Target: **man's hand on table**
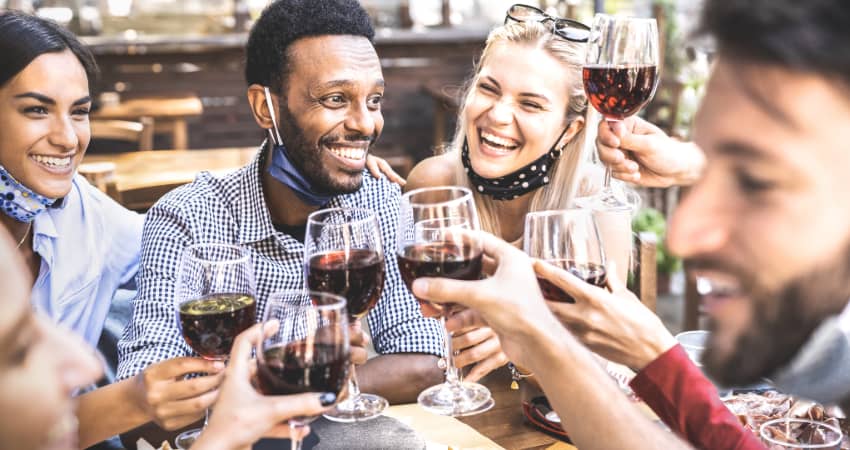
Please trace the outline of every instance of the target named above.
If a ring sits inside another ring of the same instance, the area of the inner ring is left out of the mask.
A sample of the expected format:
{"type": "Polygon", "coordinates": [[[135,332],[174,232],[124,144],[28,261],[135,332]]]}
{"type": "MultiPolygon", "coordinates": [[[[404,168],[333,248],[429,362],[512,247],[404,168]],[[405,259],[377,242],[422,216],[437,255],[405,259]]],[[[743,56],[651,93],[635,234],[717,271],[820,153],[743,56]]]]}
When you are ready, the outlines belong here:
{"type": "Polygon", "coordinates": [[[615,270],[608,271],[608,290],[597,287],[584,282],[570,273],[555,267],[542,261],[536,260],[533,265],[537,275],[551,282],[575,299],[576,303],[547,302],[548,306],[560,321],[588,348],[606,359],[629,367],[635,370],[640,370],[676,344],[676,340],[669,332],[658,317],[641,303],[633,293],[629,291],[618,277],[615,270]]]}

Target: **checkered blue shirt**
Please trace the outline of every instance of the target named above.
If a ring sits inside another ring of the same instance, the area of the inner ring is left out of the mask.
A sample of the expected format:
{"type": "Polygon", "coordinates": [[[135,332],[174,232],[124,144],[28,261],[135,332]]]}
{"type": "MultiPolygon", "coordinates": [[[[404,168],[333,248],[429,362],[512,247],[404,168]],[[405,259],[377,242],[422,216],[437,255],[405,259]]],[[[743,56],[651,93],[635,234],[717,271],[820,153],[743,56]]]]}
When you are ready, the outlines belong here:
{"type": "MultiPolygon", "coordinates": [[[[264,147],[250,164],[237,171],[219,177],[203,171],[194,181],[167,194],[148,212],[144,226],[140,269],[137,280],[138,295],[134,302],[132,316],[118,345],[119,361],[117,377],[121,379],[133,376],[151,364],[162,360],[194,353],[183,339],[178,326],[173,301],[177,271],[182,250],[190,244],[210,242],[239,244],[251,249],[257,292],[257,315],[262,318],[267,298],[271,293],[285,289],[299,289],[303,287],[303,243],[290,236],[275,230],[262,194],[259,175],[264,159],[264,147]]],[[[374,348],[380,354],[409,352],[443,355],[442,328],[437,321],[422,317],[417,303],[402,281],[393,249],[396,244],[396,232],[400,193],[399,187],[385,179],[376,179],[364,171],[362,188],[354,193],[333,198],[327,207],[362,207],[377,211],[386,254],[386,283],[382,297],[368,316],[374,348]]]]}

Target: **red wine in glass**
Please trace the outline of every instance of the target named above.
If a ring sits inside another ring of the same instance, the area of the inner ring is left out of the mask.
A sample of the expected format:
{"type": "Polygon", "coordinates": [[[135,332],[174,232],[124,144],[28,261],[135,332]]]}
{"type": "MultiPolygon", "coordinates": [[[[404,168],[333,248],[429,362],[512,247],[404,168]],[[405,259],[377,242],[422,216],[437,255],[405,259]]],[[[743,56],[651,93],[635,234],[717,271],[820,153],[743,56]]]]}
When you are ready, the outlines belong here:
{"type": "Polygon", "coordinates": [[[231,350],[233,342],[238,334],[255,324],[256,302],[252,295],[237,293],[216,293],[182,303],[179,309],[179,315],[183,337],[192,349],[204,358],[209,359],[226,359],[231,350]]]}
{"type": "Polygon", "coordinates": [[[347,299],[347,309],[350,317],[358,319],[364,316],[373,308],[380,298],[384,285],[385,273],[383,256],[376,250],[360,249],[330,251],[313,255],[308,261],[307,280],[308,288],[315,291],[326,292],[342,296],[347,299]]]}
{"type": "MultiPolygon", "coordinates": [[[[477,280],[481,278],[482,270],[482,253],[475,251],[472,247],[451,242],[433,242],[422,244],[415,244],[404,248],[398,256],[398,261],[400,273],[404,282],[411,291],[413,282],[416,278],[425,277],[440,277],[461,280],[477,280]]],[[[442,312],[446,308],[451,309],[451,304],[439,305],[416,298],[419,302],[425,304],[427,308],[442,312]]]]}
{"type": "MultiPolygon", "coordinates": [[[[547,260],[547,262],[557,267],[568,271],[575,276],[592,285],[602,288],[606,287],[607,279],[607,274],[604,266],[594,263],[579,264],[574,261],[561,259],[562,260],[547,260]]],[[[575,303],[574,299],[560,288],[548,280],[538,277],[538,283],[545,299],[552,301],[570,303],[575,303]]]]}
{"type": "Polygon", "coordinates": [[[303,340],[268,347],[263,350],[263,358],[258,359],[257,379],[260,390],[267,395],[288,395],[311,392],[333,392],[339,396],[348,379],[349,355],[343,352],[340,345],[315,343],[308,345],[303,340]]]}
{"type": "Polygon", "coordinates": [[[654,94],[657,78],[657,66],[653,65],[628,64],[613,66],[589,64],[583,68],[583,82],[588,99],[592,106],[608,120],[622,120],[636,113],[647,104],[654,94]]]}

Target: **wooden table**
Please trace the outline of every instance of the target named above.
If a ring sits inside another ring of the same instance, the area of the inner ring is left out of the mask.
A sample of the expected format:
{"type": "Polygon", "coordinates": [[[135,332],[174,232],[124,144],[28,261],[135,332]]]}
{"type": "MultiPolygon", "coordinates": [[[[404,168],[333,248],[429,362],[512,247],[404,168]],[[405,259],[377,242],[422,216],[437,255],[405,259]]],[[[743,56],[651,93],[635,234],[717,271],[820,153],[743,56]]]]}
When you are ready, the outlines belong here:
{"type": "Polygon", "coordinates": [[[521,407],[521,395],[519,390],[510,390],[511,379],[508,369],[504,367],[486,376],[482,383],[490,390],[496,404],[490,411],[477,415],[457,418],[462,422],[472,427],[480,433],[506,449],[513,450],[543,450],[560,441],[534,428],[525,422],[521,407]]]}
{"type": "Polygon", "coordinates": [[[111,163],[115,165],[114,177],[115,185],[120,201],[127,208],[139,210],[147,209],[167,192],[178,186],[191,182],[200,171],[208,171],[215,173],[223,173],[235,170],[249,163],[256,154],[258,147],[218,148],[217,149],[141,151],[111,154],[86,155],[82,163],[111,163]]]}
{"type": "Polygon", "coordinates": [[[96,111],[91,116],[96,119],[105,119],[138,120],[142,118],[149,118],[153,123],[154,132],[169,132],[172,137],[172,148],[188,149],[188,133],[187,118],[200,116],[203,112],[203,105],[200,99],[194,95],[186,97],[162,98],[143,98],[126,100],[116,104],[104,104],[96,111]]]}

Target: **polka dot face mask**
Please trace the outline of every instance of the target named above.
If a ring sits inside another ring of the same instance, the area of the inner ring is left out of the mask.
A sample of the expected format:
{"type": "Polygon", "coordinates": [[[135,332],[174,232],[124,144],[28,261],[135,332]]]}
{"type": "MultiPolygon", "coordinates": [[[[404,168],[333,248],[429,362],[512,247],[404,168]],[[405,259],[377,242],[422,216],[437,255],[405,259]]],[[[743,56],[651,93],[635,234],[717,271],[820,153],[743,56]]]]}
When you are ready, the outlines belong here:
{"type": "Polygon", "coordinates": [[[509,174],[496,178],[485,178],[475,172],[472,167],[469,157],[469,149],[466,139],[464,141],[461,153],[462,163],[469,178],[474,190],[484,195],[491,197],[496,200],[512,200],[548,184],[550,180],[549,174],[554,164],[561,155],[563,150],[555,147],[562,137],[560,137],[549,151],[536,160],[521,168],[509,174]]]}
{"type": "Polygon", "coordinates": [[[18,221],[26,223],[32,222],[38,214],[44,211],[49,206],[55,203],[56,199],[47,198],[36,193],[20,183],[0,164],[0,210],[7,215],[18,221]]]}

